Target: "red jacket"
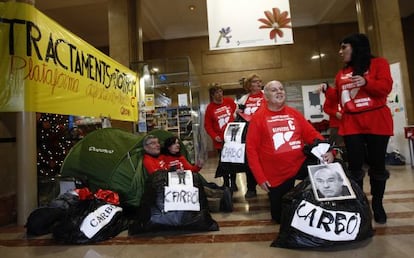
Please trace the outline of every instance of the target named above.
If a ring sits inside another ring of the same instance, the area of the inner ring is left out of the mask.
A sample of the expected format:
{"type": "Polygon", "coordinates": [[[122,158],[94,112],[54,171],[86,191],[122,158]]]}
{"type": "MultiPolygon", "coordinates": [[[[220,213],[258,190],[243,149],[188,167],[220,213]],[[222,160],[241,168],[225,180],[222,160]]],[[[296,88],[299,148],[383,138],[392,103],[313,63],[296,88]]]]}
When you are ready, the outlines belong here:
{"type": "Polygon", "coordinates": [[[269,110],[266,106],[262,106],[255,114],[252,118],[248,129],[246,142],[247,156],[250,167],[259,185],[267,181],[274,187],[278,186],[290,178],[295,177],[306,157],[303,151],[304,144],[311,144],[317,139],[324,140],[323,136],[313,128],[313,127],[300,112],[290,107],[286,106],[281,110],[276,112],[269,110]]]}
{"type": "Polygon", "coordinates": [[[201,170],[201,166],[200,168],[199,166],[190,164],[187,160],[183,155],[177,156],[168,155],[164,155],[164,160],[165,158],[166,165],[169,170],[172,168],[180,169],[181,168],[185,170],[190,170],[193,172],[197,172],[201,170]]]}
{"type": "Polygon", "coordinates": [[[160,155],[157,157],[148,154],[144,154],[143,161],[144,168],[145,168],[148,174],[152,174],[160,170],[166,170],[168,169],[165,162],[164,155],[160,155]]]}
{"type": "Polygon", "coordinates": [[[352,67],[345,68],[338,72],[335,83],[338,97],[341,96],[341,104],[344,112],[341,124],[339,130],[339,135],[365,134],[386,135],[390,136],[393,135],[393,122],[391,112],[387,105],[387,95],[391,92],[393,81],[390,72],[390,67],[387,61],[383,58],[371,58],[371,64],[368,71],[363,75],[366,80],[366,85],[359,87],[353,86],[349,79],[353,71],[352,67]],[[350,93],[352,105],[345,107],[346,102],[343,101],[343,95],[348,94],[346,91],[350,93]],[[348,108],[350,106],[353,108],[348,108]]]}
{"type": "Polygon", "coordinates": [[[341,112],[341,108],[339,102],[338,104],[338,99],[336,95],[337,93],[335,89],[336,88],[329,87],[328,88],[325,93],[325,101],[323,107],[324,112],[329,115],[329,127],[334,128],[339,128],[341,121],[336,116],[337,112],[341,112]]]}
{"type": "Polygon", "coordinates": [[[214,147],[216,149],[222,149],[223,142],[224,136],[224,132],[228,123],[234,121],[234,113],[236,109],[236,104],[233,99],[224,97],[222,104],[217,104],[212,102],[207,106],[205,114],[204,125],[206,131],[208,135],[212,138],[214,147]],[[215,139],[216,136],[219,136],[222,142],[217,142],[215,139]]]}
{"type": "Polygon", "coordinates": [[[260,107],[265,105],[266,104],[266,100],[265,100],[263,91],[259,91],[259,93],[255,94],[250,93],[242,96],[237,103],[245,106],[242,112],[241,111],[241,115],[248,123],[253,115],[260,107]]]}

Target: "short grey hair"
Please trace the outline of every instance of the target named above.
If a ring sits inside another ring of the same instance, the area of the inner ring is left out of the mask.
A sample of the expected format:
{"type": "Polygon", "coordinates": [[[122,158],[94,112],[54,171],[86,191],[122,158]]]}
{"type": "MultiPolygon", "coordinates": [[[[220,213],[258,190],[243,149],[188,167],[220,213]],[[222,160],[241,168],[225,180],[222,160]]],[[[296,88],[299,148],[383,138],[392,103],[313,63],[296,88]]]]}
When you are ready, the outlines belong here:
{"type": "Polygon", "coordinates": [[[150,134],[148,135],[146,135],[143,140],[143,146],[144,148],[147,144],[148,146],[148,142],[153,139],[159,139],[155,136],[150,134]]]}

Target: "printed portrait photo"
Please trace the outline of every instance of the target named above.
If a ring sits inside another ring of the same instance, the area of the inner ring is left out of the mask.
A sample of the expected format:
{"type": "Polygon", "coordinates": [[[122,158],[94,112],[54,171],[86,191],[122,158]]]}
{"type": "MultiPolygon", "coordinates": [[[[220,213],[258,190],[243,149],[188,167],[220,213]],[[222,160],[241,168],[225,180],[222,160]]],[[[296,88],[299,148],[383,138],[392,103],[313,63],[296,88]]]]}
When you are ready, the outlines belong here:
{"type": "Polygon", "coordinates": [[[332,163],[328,164],[324,164],[309,166],[308,167],[309,176],[311,181],[313,190],[315,197],[318,201],[327,201],[349,199],[355,199],[356,197],[349,180],[346,175],[340,163],[332,163]]]}

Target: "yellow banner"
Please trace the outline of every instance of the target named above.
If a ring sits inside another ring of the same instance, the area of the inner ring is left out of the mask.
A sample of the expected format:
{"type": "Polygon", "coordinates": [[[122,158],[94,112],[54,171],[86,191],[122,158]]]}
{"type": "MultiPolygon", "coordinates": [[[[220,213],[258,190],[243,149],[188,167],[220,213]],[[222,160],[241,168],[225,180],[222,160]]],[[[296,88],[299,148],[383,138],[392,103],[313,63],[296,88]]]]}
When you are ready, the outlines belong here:
{"type": "Polygon", "coordinates": [[[102,53],[83,40],[68,31],[29,4],[12,2],[0,3],[0,112],[19,111],[26,111],[97,117],[105,116],[115,120],[138,121],[138,109],[137,105],[138,95],[137,86],[138,82],[137,74],[102,53]]]}

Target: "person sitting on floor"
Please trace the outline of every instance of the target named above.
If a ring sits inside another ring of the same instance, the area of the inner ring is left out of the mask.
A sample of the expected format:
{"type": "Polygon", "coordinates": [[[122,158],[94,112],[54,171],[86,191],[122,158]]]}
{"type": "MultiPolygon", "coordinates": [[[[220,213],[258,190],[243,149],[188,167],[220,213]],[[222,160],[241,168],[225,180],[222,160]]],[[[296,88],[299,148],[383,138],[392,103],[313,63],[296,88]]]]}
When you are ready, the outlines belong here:
{"type": "Polygon", "coordinates": [[[145,153],[143,159],[143,164],[148,174],[152,174],[156,172],[157,171],[163,170],[167,170],[168,168],[164,159],[163,155],[161,155],[161,148],[159,140],[156,136],[152,135],[146,135],[143,141],[143,147],[145,151],[145,153]]]}
{"type": "Polygon", "coordinates": [[[180,142],[178,137],[174,136],[167,138],[164,143],[164,146],[162,150],[163,159],[165,160],[166,166],[168,170],[189,170],[193,172],[198,172],[201,170],[203,163],[204,162],[200,161],[195,165],[190,164],[185,157],[181,154],[180,149],[180,142]]]}

